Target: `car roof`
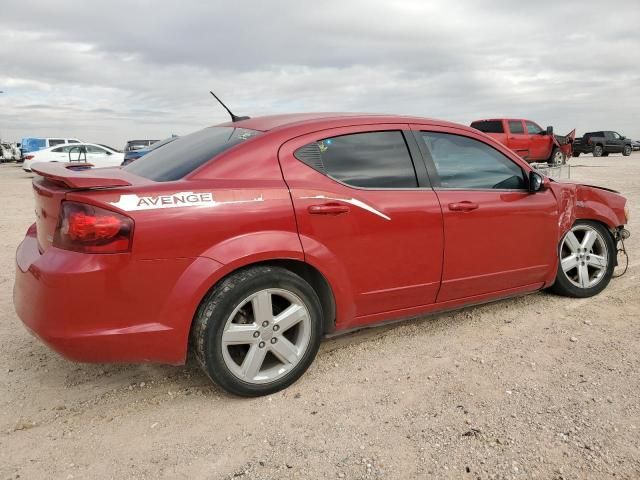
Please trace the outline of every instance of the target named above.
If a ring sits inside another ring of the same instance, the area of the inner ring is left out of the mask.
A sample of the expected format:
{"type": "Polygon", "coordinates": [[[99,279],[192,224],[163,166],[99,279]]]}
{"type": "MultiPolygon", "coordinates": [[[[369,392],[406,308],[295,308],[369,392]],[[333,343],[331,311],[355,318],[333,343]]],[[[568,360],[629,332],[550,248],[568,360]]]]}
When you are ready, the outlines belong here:
{"type": "Polygon", "coordinates": [[[272,115],[252,118],[235,122],[226,122],[218,125],[244,128],[266,132],[275,130],[302,127],[307,130],[319,129],[360,124],[405,123],[416,123],[467,128],[461,125],[450,122],[413,116],[382,114],[319,112],[317,113],[300,113],[272,115]]]}

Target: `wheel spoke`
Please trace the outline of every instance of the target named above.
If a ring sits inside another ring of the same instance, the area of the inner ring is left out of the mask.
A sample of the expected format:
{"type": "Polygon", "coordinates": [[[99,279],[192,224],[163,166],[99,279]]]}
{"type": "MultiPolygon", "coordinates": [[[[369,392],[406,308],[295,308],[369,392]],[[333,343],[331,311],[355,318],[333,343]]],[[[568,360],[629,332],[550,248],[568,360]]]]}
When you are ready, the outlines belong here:
{"type": "Polygon", "coordinates": [[[576,267],[578,264],[577,255],[573,254],[564,258],[563,258],[561,262],[562,268],[565,273],[576,267]]]}
{"type": "Polygon", "coordinates": [[[295,304],[291,304],[291,305],[274,318],[274,325],[278,325],[281,333],[283,333],[290,328],[297,324],[305,318],[307,314],[306,309],[300,305],[295,304]]]}
{"type": "Polygon", "coordinates": [[[587,288],[589,285],[589,281],[590,283],[588,268],[586,263],[581,263],[578,267],[578,277],[580,285],[583,288],[587,288]]]}
{"type": "Polygon", "coordinates": [[[588,229],[585,233],[581,246],[583,248],[587,250],[585,251],[590,251],[593,246],[593,245],[597,238],[597,236],[596,232],[589,230],[588,229]]]}
{"type": "Polygon", "coordinates": [[[297,361],[299,356],[299,352],[296,346],[291,343],[285,336],[280,336],[276,344],[271,344],[271,349],[274,355],[285,364],[295,364],[297,361]]]}
{"type": "Polygon", "coordinates": [[[592,266],[601,269],[606,268],[607,264],[606,259],[602,256],[590,254],[588,257],[587,263],[592,266]]]}
{"type": "Polygon", "coordinates": [[[574,232],[570,231],[566,236],[565,239],[565,243],[571,251],[572,253],[576,253],[578,252],[580,247],[580,243],[574,233],[574,232]]]}
{"type": "Polygon", "coordinates": [[[272,300],[271,293],[265,290],[257,293],[251,300],[253,309],[254,317],[254,321],[259,324],[266,320],[267,321],[272,321],[273,317],[272,300]]]}
{"type": "Polygon", "coordinates": [[[250,380],[255,378],[259,372],[264,361],[267,350],[266,348],[259,348],[257,344],[253,344],[247,353],[242,363],[241,369],[244,376],[250,380]]]}
{"type": "Polygon", "coordinates": [[[225,345],[239,345],[252,343],[256,340],[253,336],[254,332],[258,331],[258,328],[256,324],[235,324],[231,323],[222,335],[222,340],[225,345]]]}

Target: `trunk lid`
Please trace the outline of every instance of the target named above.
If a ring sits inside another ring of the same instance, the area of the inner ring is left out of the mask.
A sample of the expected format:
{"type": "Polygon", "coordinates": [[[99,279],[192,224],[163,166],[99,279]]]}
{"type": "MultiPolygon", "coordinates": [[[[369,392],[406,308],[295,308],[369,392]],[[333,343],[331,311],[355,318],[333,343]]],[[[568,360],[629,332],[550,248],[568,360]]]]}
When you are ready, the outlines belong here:
{"type": "Polygon", "coordinates": [[[81,190],[117,188],[127,187],[139,182],[141,179],[118,168],[92,169],[86,166],[55,164],[51,163],[35,164],[32,169],[38,176],[33,179],[32,184],[34,192],[38,244],[42,253],[51,246],[60,215],[61,203],[69,192],[81,190]]]}

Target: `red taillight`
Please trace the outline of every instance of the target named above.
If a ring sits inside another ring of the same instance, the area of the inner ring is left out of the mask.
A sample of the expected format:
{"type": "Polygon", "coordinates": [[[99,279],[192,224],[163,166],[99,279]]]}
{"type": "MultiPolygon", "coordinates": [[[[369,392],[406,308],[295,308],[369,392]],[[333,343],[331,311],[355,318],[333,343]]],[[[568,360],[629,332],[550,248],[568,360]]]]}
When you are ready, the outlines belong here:
{"type": "Polygon", "coordinates": [[[590,144],[592,143],[591,138],[588,138],[587,140],[587,144],[591,145],[590,144]]]}
{"type": "Polygon", "coordinates": [[[37,227],[36,223],[33,223],[28,229],[26,233],[26,236],[29,237],[36,237],[37,235],[37,227]]]}
{"type": "Polygon", "coordinates": [[[85,253],[122,253],[130,251],[133,228],[133,220],[121,214],[91,205],[68,201],[62,203],[60,219],[54,237],[53,246],[64,249],[85,253]]]}
{"type": "Polygon", "coordinates": [[[30,160],[34,158],[34,155],[26,155],[25,157],[24,155],[24,160],[30,160]]]}

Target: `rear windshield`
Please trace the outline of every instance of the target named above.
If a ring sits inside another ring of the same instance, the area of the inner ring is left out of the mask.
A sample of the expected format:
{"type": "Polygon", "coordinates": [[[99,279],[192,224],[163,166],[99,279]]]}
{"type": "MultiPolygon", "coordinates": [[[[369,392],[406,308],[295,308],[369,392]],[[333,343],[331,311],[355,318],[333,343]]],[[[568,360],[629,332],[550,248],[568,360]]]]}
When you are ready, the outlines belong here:
{"type": "Polygon", "coordinates": [[[228,127],[209,127],[197,132],[178,138],[162,147],[151,151],[146,155],[123,168],[134,174],[156,181],[171,181],[180,179],[219,154],[261,133],[257,131],[242,128],[228,127]]]}
{"type": "Polygon", "coordinates": [[[489,120],[487,121],[477,121],[472,123],[471,127],[481,131],[485,133],[504,133],[503,125],[501,120],[489,120]]]}

